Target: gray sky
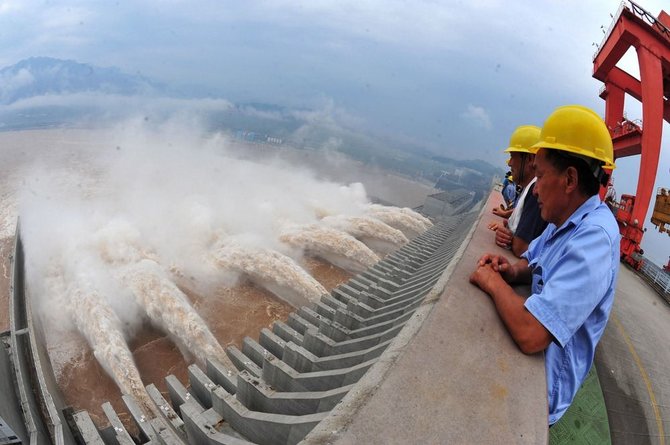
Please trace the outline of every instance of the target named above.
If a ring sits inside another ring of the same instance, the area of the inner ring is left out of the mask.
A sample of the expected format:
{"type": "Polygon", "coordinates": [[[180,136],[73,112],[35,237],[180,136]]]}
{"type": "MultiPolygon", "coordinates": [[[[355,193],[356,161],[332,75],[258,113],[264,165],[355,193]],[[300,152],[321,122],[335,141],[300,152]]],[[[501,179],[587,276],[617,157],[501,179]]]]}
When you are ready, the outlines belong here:
{"type": "MultiPolygon", "coordinates": [[[[506,158],[501,152],[514,128],[521,124],[540,124],[557,105],[583,103],[604,115],[604,101],[597,97],[601,83],[591,78],[594,44],[600,42],[620,2],[612,0],[511,1],[495,0],[453,1],[346,0],[192,1],[180,0],[112,1],[0,0],[0,68],[32,56],[50,56],[103,66],[116,66],[129,73],[139,73],[166,83],[204,85],[230,101],[257,101],[326,110],[340,120],[374,132],[418,143],[443,154],[459,158],[481,158],[501,166],[506,158]]],[[[615,173],[617,193],[635,193],[638,159],[625,159],[615,173]]],[[[670,156],[662,153],[657,185],[670,186],[670,156]]],[[[667,261],[667,236],[657,236],[663,241],[647,249],[658,263],[667,261]]],[[[662,0],[641,0],[640,4],[656,16],[661,9],[662,0]]],[[[630,98],[627,104],[628,118],[641,117],[639,105],[630,98]]],[[[623,65],[634,72],[635,59],[630,57],[623,65]]],[[[651,225],[646,239],[656,239],[651,225]]]]}

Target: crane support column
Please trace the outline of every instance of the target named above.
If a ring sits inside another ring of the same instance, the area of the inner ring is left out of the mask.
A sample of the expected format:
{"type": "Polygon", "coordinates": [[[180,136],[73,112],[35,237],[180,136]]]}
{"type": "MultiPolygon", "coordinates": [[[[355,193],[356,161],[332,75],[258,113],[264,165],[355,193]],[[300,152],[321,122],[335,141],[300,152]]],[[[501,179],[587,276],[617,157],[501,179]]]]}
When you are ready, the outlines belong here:
{"type": "Polygon", "coordinates": [[[660,153],[662,134],[664,100],[663,93],[663,77],[661,59],[644,46],[637,49],[639,61],[642,92],[642,100],[644,129],[642,133],[642,145],[643,149],[641,153],[640,170],[636,194],[636,205],[632,214],[633,220],[639,221],[640,227],[646,216],[654,187],[660,153]]]}
{"type": "Polygon", "coordinates": [[[625,90],[610,82],[606,82],[605,87],[604,94],[606,102],[605,118],[605,122],[608,128],[613,129],[617,127],[622,122],[624,110],[625,90]]]}
{"type": "Polygon", "coordinates": [[[660,154],[663,121],[670,119],[670,104],[666,99],[670,94],[670,18],[663,10],[657,18],[630,0],[624,0],[594,58],[594,77],[605,84],[600,96],[606,101],[605,121],[612,135],[615,159],[641,154],[640,168],[636,195],[623,195],[616,214],[622,236],[621,243],[621,258],[637,269],[642,261],[640,245],[644,231],[643,226],[654,188],[660,154]],[[636,48],[640,72],[640,81],[615,65],[631,47],[636,48]],[[624,117],[625,94],[642,102],[643,126],[624,117]]]}

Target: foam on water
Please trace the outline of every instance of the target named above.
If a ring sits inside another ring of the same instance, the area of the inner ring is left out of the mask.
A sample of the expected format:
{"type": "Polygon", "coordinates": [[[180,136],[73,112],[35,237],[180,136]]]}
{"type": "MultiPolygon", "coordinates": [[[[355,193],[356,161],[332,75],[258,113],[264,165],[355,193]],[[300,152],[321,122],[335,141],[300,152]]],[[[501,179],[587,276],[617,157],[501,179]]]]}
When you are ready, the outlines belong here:
{"type": "Polygon", "coordinates": [[[252,281],[269,290],[296,307],[319,300],[327,292],[325,288],[289,257],[273,250],[258,248],[243,247],[229,238],[217,242],[211,252],[212,261],[219,267],[228,270],[233,270],[244,274],[249,277],[252,281]],[[296,299],[286,293],[296,295],[296,299]]]}
{"type": "Polygon", "coordinates": [[[303,249],[311,254],[322,258],[341,268],[354,272],[361,272],[377,263],[380,259],[370,248],[347,233],[334,229],[313,224],[314,225],[295,226],[285,229],[279,240],[291,246],[303,249]]]}
{"type": "Polygon", "coordinates": [[[157,256],[151,252],[142,249],[140,233],[124,219],[117,218],[98,230],[93,238],[95,248],[121,286],[130,290],[143,310],[154,325],[170,335],[184,353],[193,354],[201,364],[206,363],[207,356],[216,358],[224,365],[233,368],[223,349],[200,316],[191,305],[186,296],[169,278],[169,274],[159,262],[157,256]]]}
{"type": "Polygon", "coordinates": [[[432,223],[427,224],[421,219],[414,216],[411,212],[416,213],[407,208],[404,212],[401,208],[376,205],[371,205],[367,210],[368,216],[379,220],[388,225],[401,231],[409,238],[413,238],[426,231],[432,223]]]}
{"type": "Polygon", "coordinates": [[[235,369],[223,349],[209,329],[205,322],[193,308],[186,297],[173,282],[169,280],[163,268],[153,260],[143,259],[138,262],[119,267],[114,273],[121,282],[131,290],[150,319],[155,325],[167,332],[186,350],[194,354],[201,364],[205,364],[208,357],[215,358],[225,366],[235,369]]]}
{"type": "Polygon", "coordinates": [[[420,221],[428,228],[433,226],[433,224],[430,220],[419,213],[409,208],[405,207],[386,206],[378,204],[369,204],[367,208],[371,211],[388,212],[398,212],[406,215],[412,218],[420,221]]]}
{"type": "Polygon", "coordinates": [[[409,242],[406,236],[400,231],[377,219],[366,216],[354,216],[338,215],[322,218],[321,223],[329,227],[346,232],[355,237],[365,242],[365,239],[373,239],[390,243],[397,247],[401,247],[409,242]]]}
{"type": "Polygon", "coordinates": [[[75,326],[87,340],[97,360],[105,370],[113,379],[122,393],[132,395],[147,414],[155,409],[147,393],[124,336],[121,321],[111,307],[94,286],[91,277],[80,271],[66,286],[60,274],[49,277],[51,289],[64,291],[69,297],[67,309],[71,316],[75,326]]]}

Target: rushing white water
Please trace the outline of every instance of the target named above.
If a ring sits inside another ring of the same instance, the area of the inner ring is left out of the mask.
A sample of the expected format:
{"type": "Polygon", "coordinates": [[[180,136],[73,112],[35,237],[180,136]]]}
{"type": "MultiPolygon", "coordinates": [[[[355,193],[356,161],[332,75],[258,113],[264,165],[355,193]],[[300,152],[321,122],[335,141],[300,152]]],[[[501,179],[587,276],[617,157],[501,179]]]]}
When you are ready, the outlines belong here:
{"type": "Polygon", "coordinates": [[[235,369],[223,349],[209,329],[205,322],[193,308],[186,297],[173,282],[168,279],[162,267],[154,261],[147,259],[120,268],[115,272],[121,280],[134,294],[152,322],[158,327],[167,332],[187,351],[195,355],[200,363],[205,364],[208,357],[215,358],[230,369],[235,369]]]}
{"type": "Polygon", "coordinates": [[[217,242],[211,253],[213,261],[217,266],[226,270],[232,270],[243,273],[256,283],[274,293],[279,297],[296,307],[317,301],[327,292],[325,288],[290,258],[276,251],[266,249],[242,247],[228,239],[217,242]]]}
{"type": "Polygon", "coordinates": [[[413,238],[426,231],[430,226],[425,223],[422,219],[418,218],[409,212],[417,213],[410,210],[402,212],[402,208],[373,205],[368,208],[367,212],[368,216],[379,220],[392,227],[402,231],[408,238],[413,238]]]}
{"type": "Polygon", "coordinates": [[[66,287],[64,283],[62,274],[52,274],[47,279],[52,290],[63,292],[69,296],[67,308],[76,327],[86,339],[93,351],[94,355],[105,371],[111,376],[122,393],[132,395],[140,405],[145,414],[155,411],[155,406],[148,395],[125,339],[122,328],[122,322],[107,302],[99,293],[92,282],[92,278],[84,273],[77,273],[66,287]]]}
{"type": "Polygon", "coordinates": [[[111,272],[123,286],[131,291],[153,324],[171,335],[182,351],[193,354],[201,364],[206,363],[207,357],[214,357],[226,366],[234,369],[224,350],[209,329],[204,321],[191,305],[184,293],[168,278],[168,274],[152,255],[140,249],[140,236],[138,231],[121,218],[110,222],[95,234],[96,246],[101,257],[110,268],[111,272]]]}
{"type": "Polygon", "coordinates": [[[423,222],[426,226],[428,228],[432,227],[434,225],[430,219],[411,209],[406,207],[401,207],[400,210],[403,213],[411,216],[423,222]]]}
{"type": "Polygon", "coordinates": [[[335,265],[355,273],[363,271],[378,262],[379,258],[370,248],[347,233],[335,229],[313,225],[305,225],[285,229],[279,240],[291,246],[303,249],[313,255],[318,256],[335,265]]]}
{"type": "MultiPolygon", "coordinates": [[[[1,134],[3,160],[0,178],[0,201],[5,212],[0,212],[0,237],[10,238],[14,231],[16,214],[20,211],[27,263],[26,282],[36,300],[35,309],[51,315],[46,330],[70,329],[73,322],[94,350],[96,357],[123,392],[133,395],[142,405],[151,407],[125,340],[148,319],[169,335],[182,350],[192,352],[200,362],[211,356],[233,368],[220,345],[170,276],[168,268],[185,283],[205,292],[233,283],[241,274],[283,298],[294,295],[289,302],[318,300],[326,290],[296,263],[303,249],[349,271],[360,272],[379,260],[366,245],[338,230],[347,231],[366,241],[383,239],[390,244],[403,245],[407,238],[373,219],[349,219],[347,227],[285,229],[287,224],[320,226],[319,217],[339,215],[363,215],[369,202],[362,184],[343,185],[318,179],[316,175],[291,163],[266,160],[261,149],[232,147],[220,136],[198,131],[193,121],[146,124],[143,114],[108,131],[37,131],[1,134]],[[62,297],[57,303],[51,298],[47,270],[54,263],[64,268],[62,297]],[[254,238],[239,249],[227,244],[228,238],[254,238]],[[221,238],[218,229],[226,230],[227,235],[221,238]],[[215,249],[218,239],[227,242],[215,249]]],[[[220,314],[223,319],[251,319],[230,314],[220,314]]],[[[74,355],[61,354],[64,364],[74,355]]]]}
{"type": "Polygon", "coordinates": [[[378,204],[369,204],[368,207],[369,210],[375,212],[389,212],[396,213],[398,212],[406,215],[412,218],[420,221],[428,228],[433,226],[433,224],[430,220],[419,213],[409,208],[405,207],[386,206],[378,204]]]}
{"type": "Polygon", "coordinates": [[[424,232],[427,228],[421,222],[401,213],[385,212],[370,212],[369,216],[379,220],[392,227],[402,231],[410,239],[415,237],[424,232]]]}
{"type": "Polygon", "coordinates": [[[321,223],[329,227],[346,232],[364,242],[369,239],[382,241],[392,244],[397,247],[401,247],[409,242],[406,236],[400,231],[377,219],[365,216],[354,216],[339,215],[322,218],[321,223]]]}

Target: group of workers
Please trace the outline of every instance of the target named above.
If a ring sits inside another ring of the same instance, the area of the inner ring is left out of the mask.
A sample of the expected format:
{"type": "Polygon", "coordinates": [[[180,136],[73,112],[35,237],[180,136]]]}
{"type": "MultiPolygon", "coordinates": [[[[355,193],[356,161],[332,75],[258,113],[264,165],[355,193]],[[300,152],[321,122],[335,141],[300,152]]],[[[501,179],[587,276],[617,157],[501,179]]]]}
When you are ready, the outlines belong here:
{"type": "Polygon", "coordinates": [[[533,165],[534,155],[529,148],[540,140],[540,128],[528,125],[517,127],[510,139],[510,146],[504,151],[510,154],[508,164],[511,170],[511,176],[516,179],[516,192],[512,204],[505,209],[499,207],[493,208],[493,213],[503,218],[502,223],[493,223],[488,227],[496,232],[496,245],[511,250],[516,257],[520,257],[522,253],[526,251],[530,242],[542,233],[546,226],[546,222],[541,218],[537,200],[533,193],[536,180],[533,165]]]}
{"type": "Polygon", "coordinates": [[[599,197],[600,187],[605,187],[614,164],[612,140],[604,121],[591,109],[576,104],[557,108],[546,120],[541,128],[526,125],[518,127],[511,136],[509,147],[511,175],[518,189],[513,210],[497,207],[493,212],[504,219],[489,226],[495,232],[495,243],[500,247],[511,250],[519,259],[511,263],[502,252],[483,254],[469,280],[490,296],[503,323],[522,352],[532,354],[544,351],[548,396],[548,421],[550,428],[565,413],[591,368],[596,347],[604,331],[613,303],[619,263],[619,230],[612,213],[599,197]],[[518,293],[512,285],[523,283],[531,284],[531,294],[528,298],[518,293]]]}

